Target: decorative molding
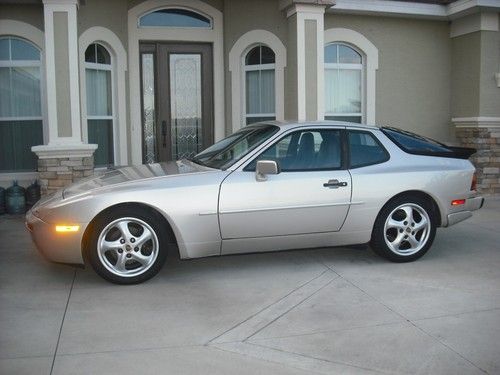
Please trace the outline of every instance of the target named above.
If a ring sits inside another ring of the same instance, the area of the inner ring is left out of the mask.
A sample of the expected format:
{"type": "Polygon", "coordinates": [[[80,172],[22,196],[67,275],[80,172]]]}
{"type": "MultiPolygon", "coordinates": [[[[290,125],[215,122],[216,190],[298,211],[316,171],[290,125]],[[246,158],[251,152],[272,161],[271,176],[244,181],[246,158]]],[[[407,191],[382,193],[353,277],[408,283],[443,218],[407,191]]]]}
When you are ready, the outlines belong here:
{"type": "Polygon", "coordinates": [[[201,0],[148,0],[128,10],[129,91],[136,94],[130,96],[131,150],[132,164],[142,164],[142,132],[140,88],[139,41],[144,40],[188,42],[209,42],[213,45],[214,119],[214,137],[216,142],[225,136],[224,58],[223,43],[223,13],[201,0]],[[138,28],[137,19],[144,14],[164,7],[173,7],[190,8],[198,12],[203,13],[212,18],[213,29],[152,27],[144,28],[138,28]]]}
{"type": "Polygon", "coordinates": [[[364,96],[365,105],[364,106],[364,119],[366,124],[376,124],[376,70],[378,69],[379,59],[379,52],[375,45],[362,34],[354,30],[342,28],[332,28],[332,29],[325,30],[324,45],[336,42],[344,42],[352,45],[361,51],[366,62],[365,81],[365,86],[366,88],[364,96]]]}
{"type": "Polygon", "coordinates": [[[466,127],[500,127],[500,117],[487,117],[481,116],[479,117],[470,117],[452,118],[451,121],[457,128],[466,127]]]}
{"type": "Polygon", "coordinates": [[[450,26],[450,38],[456,37],[479,31],[499,31],[499,17],[497,13],[487,13],[483,12],[470,15],[454,20],[453,21],[450,26]]]}
{"type": "Polygon", "coordinates": [[[31,150],[36,153],[39,159],[65,158],[76,157],[91,157],[97,148],[97,144],[68,144],[66,145],[56,145],[58,146],[47,145],[33,146],[31,150]]]}
{"type": "Polygon", "coordinates": [[[127,54],[120,40],[111,30],[99,26],[95,26],[84,31],[79,38],[80,85],[81,117],[82,136],[84,142],[88,142],[87,109],[86,97],[85,52],[89,45],[96,43],[102,44],[107,49],[111,56],[112,72],[112,102],[114,145],[114,155],[115,165],[124,165],[128,164],[127,151],[127,113],[126,90],[127,54]]]}
{"type": "Polygon", "coordinates": [[[316,47],[317,69],[316,85],[317,89],[317,111],[316,120],[324,120],[324,71],[323,67],[324,45],[323,38],[325,5],[321,0],[313,4],[299,4],[295,3],[287,9],[286,13],[287,17],[296,16],[296,26],[297,44],[296,49],[297,57],[297,121],[306,121],[306,68],[305,23],[306,19],[316,21],[316,39],[317,43],[316,47]]]}
{"type": "Polygon", "coordinates": [[[446,5],[419,3],[412,3],[401,1],[371,0],[336,0],[335,5],[328,9],[327,12],[334,13],[339,13],[358,14],[392,16],[414,18],[434,19],[441,20],[452,20],[482,10],[492,10],[498,12],[500,9],[500,3],[496,0],[460,0],[446,5]]]}
{"type": "Polygon", "coordinates": [[[71,143],[81,143],[82,138],[81,133],[80,101],[78,51],[77,8],[78,1],[73,0],[65,1],[51,0],[44,0],[44,16],[46,59],[46,73],[48,106],[48,143],[52,145],[71,143]],[[71,107],[70,109],[71,127],[71,137],[59,137],[58,130],[56,91],[55,56],[54,33],[54,20],[53,16],[55,12],[67,12],[68,41],[68,47],[69,91],[71,107]]]}
{"type": "Polygon", "coordinates": [[[246,53],[257,44],[263,44],[272,49],[275,54],[275,106],[276,120],[280,121],[284,120],[284,69],[286,66],[286,48],[279,38],[274,34],[265,30],[251,30],[240,37],[234,44],[229,53],[229,70],[231,73],[232,121],[232,128],[235,132],[244,125],[245,102],[245,73],[243,67],[246,53]]]}

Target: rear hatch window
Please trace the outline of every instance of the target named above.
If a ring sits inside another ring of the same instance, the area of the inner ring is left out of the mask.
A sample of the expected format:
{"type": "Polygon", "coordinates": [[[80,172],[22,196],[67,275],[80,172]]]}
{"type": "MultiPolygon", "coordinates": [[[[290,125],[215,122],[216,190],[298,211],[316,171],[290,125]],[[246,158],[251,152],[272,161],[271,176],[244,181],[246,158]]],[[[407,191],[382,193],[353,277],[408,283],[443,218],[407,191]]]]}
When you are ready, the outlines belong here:
{"type": "Polygon", "coordinates": [[[472,148],[449,146],[432,139],[399,129],[390,127],[382,127],[381,129],[384,133],[390,139],[399,147],[404,151],[411,154],[446,157],[454,158],[467,159],[477,151],[472,148]]]}

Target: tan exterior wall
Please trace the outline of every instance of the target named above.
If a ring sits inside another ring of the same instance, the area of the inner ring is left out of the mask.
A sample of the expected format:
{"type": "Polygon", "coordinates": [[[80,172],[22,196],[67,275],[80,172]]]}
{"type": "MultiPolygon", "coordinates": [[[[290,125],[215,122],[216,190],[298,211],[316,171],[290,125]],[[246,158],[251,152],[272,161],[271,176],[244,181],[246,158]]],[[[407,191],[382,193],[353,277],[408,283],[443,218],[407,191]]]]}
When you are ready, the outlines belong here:
{"type": "Polygon", "coordinates": [[[298,108],[297,85],[298,85],[297,78],[297,24],[297,15],[295,14],[288,18],[288,37],[287,60],[287,66],[285,70],[285,119],[293,119],[298,117],[298,108]]]}
{"type": "Polygon", "coordinates": [[[327,14],[325,18],[325,28],[345,28],[352,29],[362,34],[376,46],[379,52],[379,66],[376,76],[376,122],[381,125],[390,125],[412,130],[437,139],[445,141],[450,139],[450,125],[451,44],[448,22],[377,17],[327,14]]]}
{"type": "Polygon", "coordinates": [[[452,61],[451,108],[451,118],[462,117],[474,117],[479,115],[479,109],[480,67],[480,32],[475,32],[468,34],[459,36],[452,39],[452,61]]]}
{"type": "Polygon", "coordinates": [[[313,48],[317,45],[317,21],[313,20],[305,20],[305,45],[307,50],[305,58],[305,86],[307,95],[306,96],[306,120],[317,120],[317,103],[318,99],[317,90],[317,72],[318,68],[317,57],[317,48],[313,48]],[[308,49],[307,46],[311,46],[308,49]]]}
{"type": "Polygon", "coordinates": [[[278,5],[278,1],[270,0],[231,0],[224,2],[224,52],[225,74],[225,99],[226,133],[231,133],[231,115],[232,111],[231,104],[231,76],[228,69],[229,65],[228,58],[229,52],[237,40],[248,31],[260,29],[269,31],[276,35],[286,47],[288,30],[287,23],[287,19],[279,9],[278,5]]]}
{"type": "Polygon", "coordinates": [[[117,35],[124,47],[127,49],[128,41],[127,21],[128,13],[127,3],[122,0],[106,0],[104,4],[102,0],[86,0],[85,4],[80,6],[78,12],[78,31],[79,35],[89,28],[95,26],[99,26],[107,28],[117,35]]]}
{"type": "Polygon", "coordinates": [[[500,117],[500,88],[498,87],[494,74],[500,72],[500,31],[481,31],[480,41],[481,49],[481,64],[480,69],[481,73],[480,82],[480,91],[479,95],[480,99],[480,106],[479,110],[480,116],[491,117],[500,117]]]}
{"type": "Polygon", "coordinates": [[[22,5],[22,8],[18,5],[7,4],[9,5],[0,5],[0,19],[7,19],[14,20],[27,23],[43,31],[44,28],[43,4],[35,5],[22,5]]]}

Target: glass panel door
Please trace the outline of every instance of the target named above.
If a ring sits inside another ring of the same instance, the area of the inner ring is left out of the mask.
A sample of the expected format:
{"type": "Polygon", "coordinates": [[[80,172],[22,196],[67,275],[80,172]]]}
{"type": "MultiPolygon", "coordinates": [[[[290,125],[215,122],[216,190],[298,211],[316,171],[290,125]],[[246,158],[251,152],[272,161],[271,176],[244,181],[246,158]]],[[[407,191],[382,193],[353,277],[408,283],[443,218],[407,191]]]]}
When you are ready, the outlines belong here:
{"type": "Polygon", "coordinates": [[[171,145],[172,159],[176,160],[186,158],[190,158],[197,154],[202,148],[202,140],[201,123],[202,112],[201,89],[201,54],[170,54],[170,78],[171,132],[171,145]]]}
{"type": "Polygon", "coordinates": [[[213,85],[212,48],[211,44],[191,43],[176,44],[172,43],[142,43],[141,48],[141,85],[143,140],[143,160],[147,163],[166,161],[172,161],[191,157],[213,143],[213,85]]]}

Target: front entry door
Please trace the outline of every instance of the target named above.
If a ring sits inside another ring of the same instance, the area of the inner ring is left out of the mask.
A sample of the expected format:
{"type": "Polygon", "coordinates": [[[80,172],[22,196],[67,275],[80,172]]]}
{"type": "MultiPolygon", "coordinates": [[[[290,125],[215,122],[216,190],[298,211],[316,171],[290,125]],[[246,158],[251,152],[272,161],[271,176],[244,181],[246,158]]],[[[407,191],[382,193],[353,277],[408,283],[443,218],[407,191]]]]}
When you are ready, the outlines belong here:
{"type": "Polygon", "coordinates": [[[177,43],[146,43],[141,45],[142,91],[143,113],[143,158],[145,163],[176,160],[192,157],[199,152],[213,143],[213,101],[212,48],[211,44],[177,43]]]}

